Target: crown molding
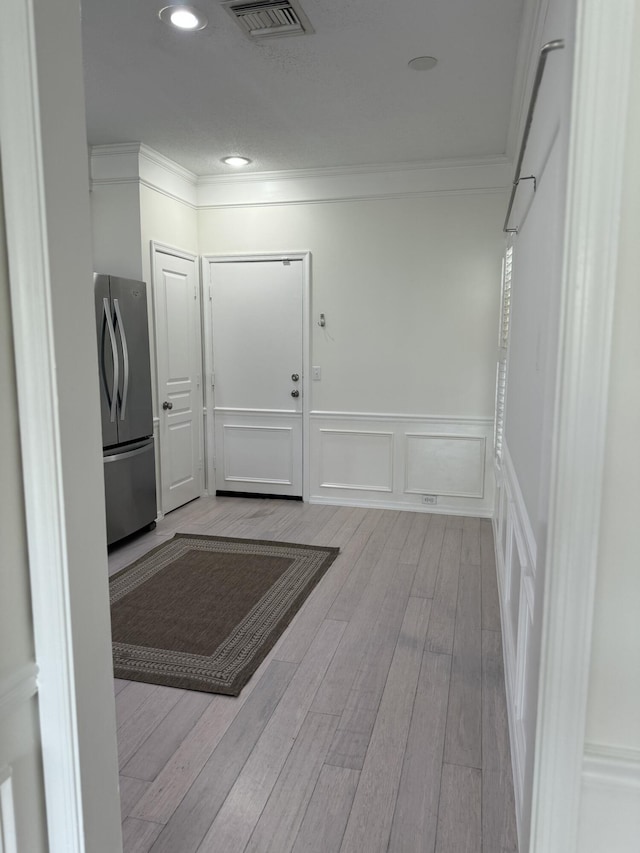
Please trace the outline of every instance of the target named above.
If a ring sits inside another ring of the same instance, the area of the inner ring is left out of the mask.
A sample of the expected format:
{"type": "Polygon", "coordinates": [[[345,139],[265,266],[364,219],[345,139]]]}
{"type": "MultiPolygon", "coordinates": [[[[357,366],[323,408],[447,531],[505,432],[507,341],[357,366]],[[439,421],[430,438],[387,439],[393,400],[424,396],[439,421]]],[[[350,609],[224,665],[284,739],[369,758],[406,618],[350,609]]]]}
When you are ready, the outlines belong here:
{"type": "Polygon", "coordinates": [[[386,164],[365,164],[349,166],[322,167],[292,170],[244,172],[236,174],[210,175],[199,176],[198,186],[276,181],[299,180],[310,178],[323,178],[359,175],[388,174],[434,170],[474,168],[481,166],[498,166],[511,163],[507,157],[501,155],[475,158],[451,158],[427,161],[386,164]]]}
{"type": "Polygon", "coordinates": [[[505,157],[490,157],[473,160],[446,160],[423,163],[327,168],[277,172],[250,173],[239,176],[203,176],[198,181],[197,203],[199,208],[216,208],[337,202],[412,197],[435,194],[441,195],[485,192],[502,194],[511,186],[513,164],[505,157]]]}
{"type": "Polygon", "coordinates": [[[90,173],[92,186],[119,185],[136,182],[192,207],[196,205],[197,175],[142,143],[123,143],[119,144],[94,146],[90,150],[90,173]]]}
{"type": "Polygon", "coordinates": [[[90,151],[91,177],[92,187],[138,183],[195,208],[217,208],[318,203],[457,194],[504,193],[511,186],[511,161],[504,156],[386,165],[382,164],[217,176],[198,176],[156,151],[141,143],[122,144],[94,146],[90,151]]]}

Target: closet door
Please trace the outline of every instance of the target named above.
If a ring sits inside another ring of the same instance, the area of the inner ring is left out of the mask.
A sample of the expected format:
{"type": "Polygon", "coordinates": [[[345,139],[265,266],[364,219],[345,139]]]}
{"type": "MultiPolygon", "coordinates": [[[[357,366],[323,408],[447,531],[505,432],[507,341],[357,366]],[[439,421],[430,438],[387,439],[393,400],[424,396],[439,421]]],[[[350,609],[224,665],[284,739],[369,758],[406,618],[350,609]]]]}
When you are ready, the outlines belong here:
{"type": "Polygon", "coordinates": [[[159,421],[162,512],[166,513],[202,495],[203,490],[203,446],[202,429],[203,421],[200,298],[195,256],[169,254],[156,248],[154,252],[154,287],[158,384],[158,409],[159,421]]]}

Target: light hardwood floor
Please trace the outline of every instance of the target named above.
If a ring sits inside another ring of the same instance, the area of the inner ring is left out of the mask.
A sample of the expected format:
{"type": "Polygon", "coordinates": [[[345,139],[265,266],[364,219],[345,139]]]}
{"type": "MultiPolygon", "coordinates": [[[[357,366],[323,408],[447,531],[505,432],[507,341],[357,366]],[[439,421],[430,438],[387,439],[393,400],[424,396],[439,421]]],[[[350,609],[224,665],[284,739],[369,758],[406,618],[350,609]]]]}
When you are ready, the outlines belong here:
{"type": "Polygon", "coordinates": [[[491,525],[487,520],[382,510],[304,505],[298,502],[229,498],[202,498],[168,515],[155,530],[113,550],[108,561],[112,573],[179,531],[340,546],[340,555],[237,699],[133,682],[115,680],[124,846],[126,853],[339,853],[515,853],[517,849],[497,591],[491,525]]]}

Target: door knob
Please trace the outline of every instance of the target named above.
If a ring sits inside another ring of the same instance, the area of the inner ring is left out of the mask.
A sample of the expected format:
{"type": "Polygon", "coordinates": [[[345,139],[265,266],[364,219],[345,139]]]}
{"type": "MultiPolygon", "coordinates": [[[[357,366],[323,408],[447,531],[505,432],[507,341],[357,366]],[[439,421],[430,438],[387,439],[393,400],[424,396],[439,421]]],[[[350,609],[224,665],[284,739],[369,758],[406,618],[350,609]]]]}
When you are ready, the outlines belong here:
{"type": "Polygon", "coordinates": [[[295,382],[299,381],[299,377],[300,378],[298,373],[294,373],[291,375],[291,379],[294,383],[295,382]]]}
{"type": "Polygon", "coordinates": [[[299,398],[299,390],[297,389],[295,389],[291,391],[291,397],[297,398],[298,396],[299,398]]]}
{"type": "Polygon", "coordinates": [[[161,407],[165,410],[170,410],[174,407],[172,402],[164,401],[161,407]]]}

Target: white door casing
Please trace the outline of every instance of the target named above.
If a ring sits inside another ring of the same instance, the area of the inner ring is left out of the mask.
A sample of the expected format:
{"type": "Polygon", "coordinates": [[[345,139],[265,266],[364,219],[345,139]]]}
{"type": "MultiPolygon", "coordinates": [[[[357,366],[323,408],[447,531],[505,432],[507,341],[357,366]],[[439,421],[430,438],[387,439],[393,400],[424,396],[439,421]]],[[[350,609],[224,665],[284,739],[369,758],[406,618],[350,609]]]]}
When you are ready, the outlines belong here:
{"type": "Polygon", "coordinates": [[[158,394],[160,482],[162,512],[166,513],[203,494],[203,448],[202,351],[201,340],[200,293],[196,256],[153,243],[152,247],[158,394]]]}
{"type": "Polygon", "coordinates": [[[205,258],[211,310],[205,321],[208,364],[212,367],[210,384],[212,421],[208,429],[210,446],[215,448],[215,474],[210,475],[217,491],[281,495],[308,499],[308,466],[302,461],[307,452],[308,416],[305,379],[308,373],[309,252],[271,255],[205,258]]]}

